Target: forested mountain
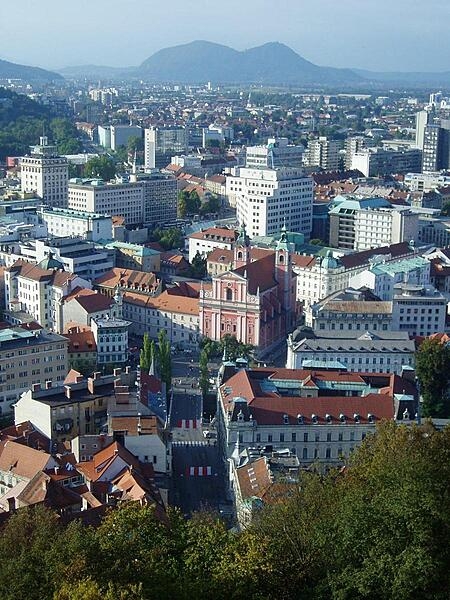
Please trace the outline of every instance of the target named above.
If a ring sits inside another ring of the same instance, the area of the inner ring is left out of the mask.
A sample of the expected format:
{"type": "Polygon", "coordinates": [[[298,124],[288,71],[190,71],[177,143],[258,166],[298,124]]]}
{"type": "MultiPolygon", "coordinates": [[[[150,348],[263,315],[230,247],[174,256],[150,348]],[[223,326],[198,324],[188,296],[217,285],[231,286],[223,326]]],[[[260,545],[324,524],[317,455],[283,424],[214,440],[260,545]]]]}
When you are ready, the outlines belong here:
{"type": "Polygon", "coordinates": [[[60,74],[40,68],[17,64],[3,60],[0,60],[0,79],[21,79],[30,82],[36,81],[37,82],[49,82],[64,79],[60,74]]]}
{"type": "Polygon", "coordinates": [[[29,146],[39,143],[39,138],[44,132],[49,137],[51,142],[56,144],[61,154],[70,154],[78,152],[83,148],[78,138],[78,132],[72,123],[67,119],[59,117],[47,107],[25,96],[0,87],[0,161],[4,160],[6,156],[20,156],[29,152],[29,146]]]}

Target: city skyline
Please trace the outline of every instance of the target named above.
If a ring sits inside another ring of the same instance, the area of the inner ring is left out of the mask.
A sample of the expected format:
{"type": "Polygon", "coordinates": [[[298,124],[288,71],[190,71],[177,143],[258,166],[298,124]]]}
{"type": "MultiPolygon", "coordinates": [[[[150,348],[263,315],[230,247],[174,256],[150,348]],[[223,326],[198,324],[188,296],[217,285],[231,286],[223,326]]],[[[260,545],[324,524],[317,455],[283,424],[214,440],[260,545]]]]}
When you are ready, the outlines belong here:
{"type": "MultiPolygon", "coordinates": [[[[20,37],[15,28],[4,26],[1,59],[53,69],[86,64],[114,66],[136,66],[162,48],[204,39],[242,50],[271,41],[278,41],[289,46],[304,58],[318,65],[386,71],[446,71],[450,64],[450,45],[444,43],[450,16],[450,6],[441,0],[432,0],[427,5],[427,19],[424,23],[423,8],[402,0],[394,2],[367,0],[361,12],[361,4],[351,0],[339,5],[330,0],[306,1],[301,5],[293,0],[285,0],[277,4],[263,0],[248,0],[245,4],[230,0],[225,8],[199,0],[187,5],[179,0],[173,0],[168,14],[166,3],[154,2],[149,5],[141,0],[129,0],[125,6],[114,0],[98,0],[94,3],[81,0],[75,5],[63,6],[56,0],[45,0],[45,15],[51,15],[50,19],[42,17],[42,5],[26,0],[14,8],[14,18],[20,22],[20,37]]],[[[7,25],[11,18],[5,6],[0,9],[1,21],[7,25]]]]}

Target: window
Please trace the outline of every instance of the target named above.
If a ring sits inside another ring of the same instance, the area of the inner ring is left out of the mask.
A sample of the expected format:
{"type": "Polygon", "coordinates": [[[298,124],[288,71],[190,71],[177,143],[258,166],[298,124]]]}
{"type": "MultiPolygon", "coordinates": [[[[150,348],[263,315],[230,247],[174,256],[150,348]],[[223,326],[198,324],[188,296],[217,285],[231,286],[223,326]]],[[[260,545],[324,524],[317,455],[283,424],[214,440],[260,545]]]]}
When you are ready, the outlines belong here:
{"type": "Polygon", "coordinates": [[[302,456],[303,460],[307,460],[308,456],[308,450],[305,446],[303,449],[302,456]]]}
{"type": "Polygon", "coordinates": [[[304,433],[304,442],[308,442],[308,433],[304,433]]]}
{"type": "Polygon", "coordinates": [[[292,442],[296,442],[296,433],[294,433],[296,432],[292,433],[292,442]]]}
{"type": "Polygon", "coordinates": [[[280,442],[284,442],[285,441],[284,438],[284,436],[285,438],[284,433],[280,433],[280,442]]]}
{"type": "Polygon", "coordinates": [[[256,435],[256,442],[261,442],[261,435],[262,434],[258,433],[256,435]]]}
{"type": "Polygon", "coordinates": [[[329,431],[327,434],[327,442],[331,442],[331,434],[329,431]]]}
{"type": "Polygon", "coordinates": [[[332,448],[328,447],[326,449],[326,457],[327,459],[331,458],[331,449],[332,448]]]}
{"type": "Polygon", "coordinates": [[[272,434],[268,434],[268,442],[272,442],[272,434]]]}
{"type": "Polygon", "coordinates": [[[338,441],[341,441],[339,442],[343,441],[343,434],[341,431],[338,435],[338,441]]]}
{"type": "Polygon", "coordinates": [[[156,464],[157,462],[157,456],[155,455],[153,455],[153,464],[156,464]]]}

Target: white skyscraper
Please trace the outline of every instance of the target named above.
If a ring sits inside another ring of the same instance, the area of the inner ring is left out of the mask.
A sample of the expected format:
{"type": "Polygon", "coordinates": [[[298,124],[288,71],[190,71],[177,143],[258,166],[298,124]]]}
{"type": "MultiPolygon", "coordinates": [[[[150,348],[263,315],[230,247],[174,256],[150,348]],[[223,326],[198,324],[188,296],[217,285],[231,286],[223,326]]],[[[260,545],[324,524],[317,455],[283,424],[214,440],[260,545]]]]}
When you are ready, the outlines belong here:
{"type": "Polygon", "coordinates": [[[423,110],[416,113],[415,130],[415,145],[422,150],[424,145],[424,135],[425,127],[427,126],[429,113],[423,110]]]}
{"type": "Polygon", "coordinates": [[[63,208],[67,207],[68,197],[68,160],[64,157],[58,156],[56,146],[49,145],[47,137],[43,136],[40,139],[40,144],[31,148],[31,154],[21,158],[20,162],[21,168],[21,188],[23,192],[30,192],[34,193],[41,198],[50,206],[63,208]]]}
{"type": "Polygon", "coordinates": [[[303,233],[308,239],[312,226],[313,182],[311,177],[304,176],[302,169],[285,167],[273,169],[260,169],[241,168],[238,175],[240,192],[237,197],[237,216],[239,223],[244,223],[247,231],[251,237],[273,235],[279,232],[284,225],[289,231],[303,233]]]}
{"type": "Polygon", "coordinates": [[[288,167],[301,167],[304,150],[303,146],[290,145],[287,138],[269,138],[267,145],[255,146],[247,147],[246,152],[246,168],[265,168],[288,167]]]}
{"type": "Polygon", "coordinates": [[[182,154],[187,152],[188,148],[188,133],[186,128],[179,127],[163,128],[152,127],[145,130],[145,169],[148,170],[167,166],[171,162],[171,157],[177,154],[182,154]]]}

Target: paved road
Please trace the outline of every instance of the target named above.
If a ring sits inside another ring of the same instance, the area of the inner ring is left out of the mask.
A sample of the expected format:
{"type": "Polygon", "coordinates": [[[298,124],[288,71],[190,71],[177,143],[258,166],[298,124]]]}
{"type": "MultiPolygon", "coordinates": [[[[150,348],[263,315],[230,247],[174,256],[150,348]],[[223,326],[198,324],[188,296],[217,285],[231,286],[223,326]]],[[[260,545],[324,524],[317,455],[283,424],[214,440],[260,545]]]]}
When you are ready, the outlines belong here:
{"type": "Polygon", "coordinates": [[[207,508],[217,511],[225,500],[225,479],[217,447],[203,443],[196,445],[185,444],[181,445],[174,443],[172,448],[173,462],[173,503],[181,509],[183,513],[188,515],[195,511],[207,508]],[[211,474],[201,476],[200,472],[206,473],[206,467],[210,467],[211,474]],[[194,474],[190,474],[192,466],[194,474]]]}
{"type": "Polygon", "coordinates": [[[198,391],[184,388],[175,388],[174,390],[171,409],[170,420],[170,428],[177,427],[181,420],[201,420],[202,416],[202,398],[198,391]]]}

